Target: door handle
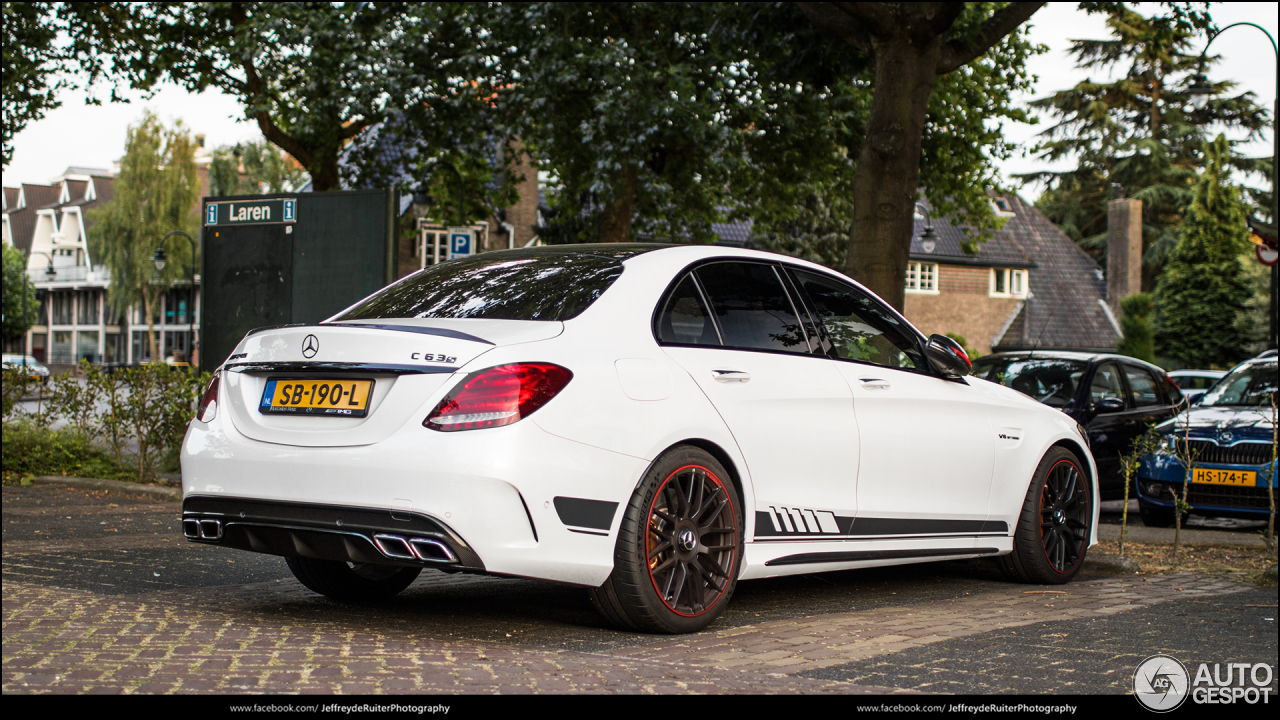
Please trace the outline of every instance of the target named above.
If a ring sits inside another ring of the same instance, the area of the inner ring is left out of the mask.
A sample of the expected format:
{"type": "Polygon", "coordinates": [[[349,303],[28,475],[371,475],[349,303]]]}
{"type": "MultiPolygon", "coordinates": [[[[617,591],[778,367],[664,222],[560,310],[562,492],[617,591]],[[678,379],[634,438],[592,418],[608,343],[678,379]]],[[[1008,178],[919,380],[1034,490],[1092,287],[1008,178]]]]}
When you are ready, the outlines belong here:
{"type": "Polygon", "coordinates": [[[744,383],[749,381],[750,377],[749,373],[741,371],[723,370],[713,370],[712,373],[716,381],[722,383],[744,383]]]}
{"type": "Polygon", "coordinates": [[[890,382],[886,380],[877,378],[861,378],[860,381],[861,385],[865,388],[874,390],[877,389],[890,389],[890,382]]]}

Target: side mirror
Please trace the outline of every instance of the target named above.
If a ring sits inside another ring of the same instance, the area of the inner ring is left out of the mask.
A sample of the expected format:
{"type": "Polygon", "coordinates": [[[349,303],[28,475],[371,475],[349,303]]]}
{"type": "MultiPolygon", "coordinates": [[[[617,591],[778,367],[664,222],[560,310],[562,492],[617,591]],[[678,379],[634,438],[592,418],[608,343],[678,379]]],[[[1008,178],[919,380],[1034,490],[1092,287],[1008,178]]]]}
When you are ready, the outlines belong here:
{"type": "Polygon", "coordinates": [[[1097,413],[1111,413],[1123,411],[1125,407],[1124,401],[1117,398],[1105,398],[1094,403],[1093,408],[1097,413]]]}
{"type": "Polygon", "coordinates": [[[960,378],[969,374],[972,369],[972,364],[963,348],[951,338],[944,335],[934,334],[929,339],[925,349],[927,360],[935,371],[947,378],[960,378]]]}

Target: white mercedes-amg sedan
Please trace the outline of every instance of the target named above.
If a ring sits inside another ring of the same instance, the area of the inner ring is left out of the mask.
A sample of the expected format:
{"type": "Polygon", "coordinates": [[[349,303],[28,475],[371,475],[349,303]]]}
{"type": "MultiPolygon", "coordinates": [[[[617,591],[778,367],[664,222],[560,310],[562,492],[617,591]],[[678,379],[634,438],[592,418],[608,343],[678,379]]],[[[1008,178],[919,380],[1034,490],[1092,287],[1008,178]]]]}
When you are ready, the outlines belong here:
{"type": "Polygon", "coordinates": [[[948,559],[992,557],[1017,581],[1060,584],[1075,576],[1096,536],[1096,470],[1081,428],[1068,416],[1009,388],[971,377],[965,351],[943,335],[927,338],[860,284],[822,266],[774,254],[723,247],[636,244],[557,246],[489,253],[432,266],[383,289],[321,324],[261,328],[246,335],[213,378],[183,443],[183,534],[192,541],[282,556],[302,584],[330,598],[371,602],[407,588],[423,568],[529,577],[582,585],[611,624],[649,632],[692,632],[707,626],[726,608],[738,580],[948,559]]]}

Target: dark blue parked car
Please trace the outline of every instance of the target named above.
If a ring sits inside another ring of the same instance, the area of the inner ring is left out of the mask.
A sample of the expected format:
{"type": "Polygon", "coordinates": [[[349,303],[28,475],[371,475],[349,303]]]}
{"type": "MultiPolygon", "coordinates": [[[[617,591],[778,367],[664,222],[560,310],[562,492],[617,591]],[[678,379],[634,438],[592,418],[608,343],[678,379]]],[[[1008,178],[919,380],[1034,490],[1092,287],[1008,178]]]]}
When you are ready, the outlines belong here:
{"type": "Polygon", "coordinates": [[[1187,476],[1185,465],[1177,458],[1176,449],[1186,443],[1195,455],[1187,498],[1195,514],[1208,517],[1227,517],[1265,520],[1270,510],[1269,494],[1276,494],[1275,446],[1271,402],[1277,391],[1277,361],[1273,351],[1239,365],[1207,391],[1194,406],[1156,427],[1164,438],[1160,452],[1143,457],[1138,473],[1137,489],[1141,515],[1146,526],[1168,527],[1174,524],[1174,492],[1180,493],[1187,476]]]}

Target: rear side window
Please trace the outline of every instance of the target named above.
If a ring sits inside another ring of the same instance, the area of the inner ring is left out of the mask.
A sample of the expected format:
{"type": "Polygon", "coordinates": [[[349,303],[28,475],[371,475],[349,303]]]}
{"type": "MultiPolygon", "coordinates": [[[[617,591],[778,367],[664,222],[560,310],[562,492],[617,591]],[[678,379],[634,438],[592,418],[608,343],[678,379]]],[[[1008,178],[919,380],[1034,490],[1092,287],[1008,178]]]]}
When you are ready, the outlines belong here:
{"type": "Polygon", "coordinates": [[[468,318],[559,321],[576,317],[601,296],[623,272],[620,260],[593,255],[543,254],[517,251],[485,254],[435,265],[418,272],[370,296],[334,320],[338,321],[395,318],[468,318]]]}
{"type": "Polygon", "coordinates": [[[699,291],[691,275],[686,275],[668,297],[659,316],[657,332],[659,341],[666,343],[692,345],[710,345],[717,346],[721,344],[714,323],[699,291]]]}
{"type": "Polygon", "coordinates": [[[726,347],[798,353],[809,353],[809,346],[794,307],[774,267],[767,264],[732,262],[718,262],[699,267],[695,272],[706,294],[719,329],[723,343],[726,347]]]}
{"type": "Polygon", "coordinates": [[[1138,408],[1161,405],[1162,401],[1158,387],[1151,375],[1146,369],[1125,365],[1124,369],[1131,389],[1132,407],[1138,408]]]}

